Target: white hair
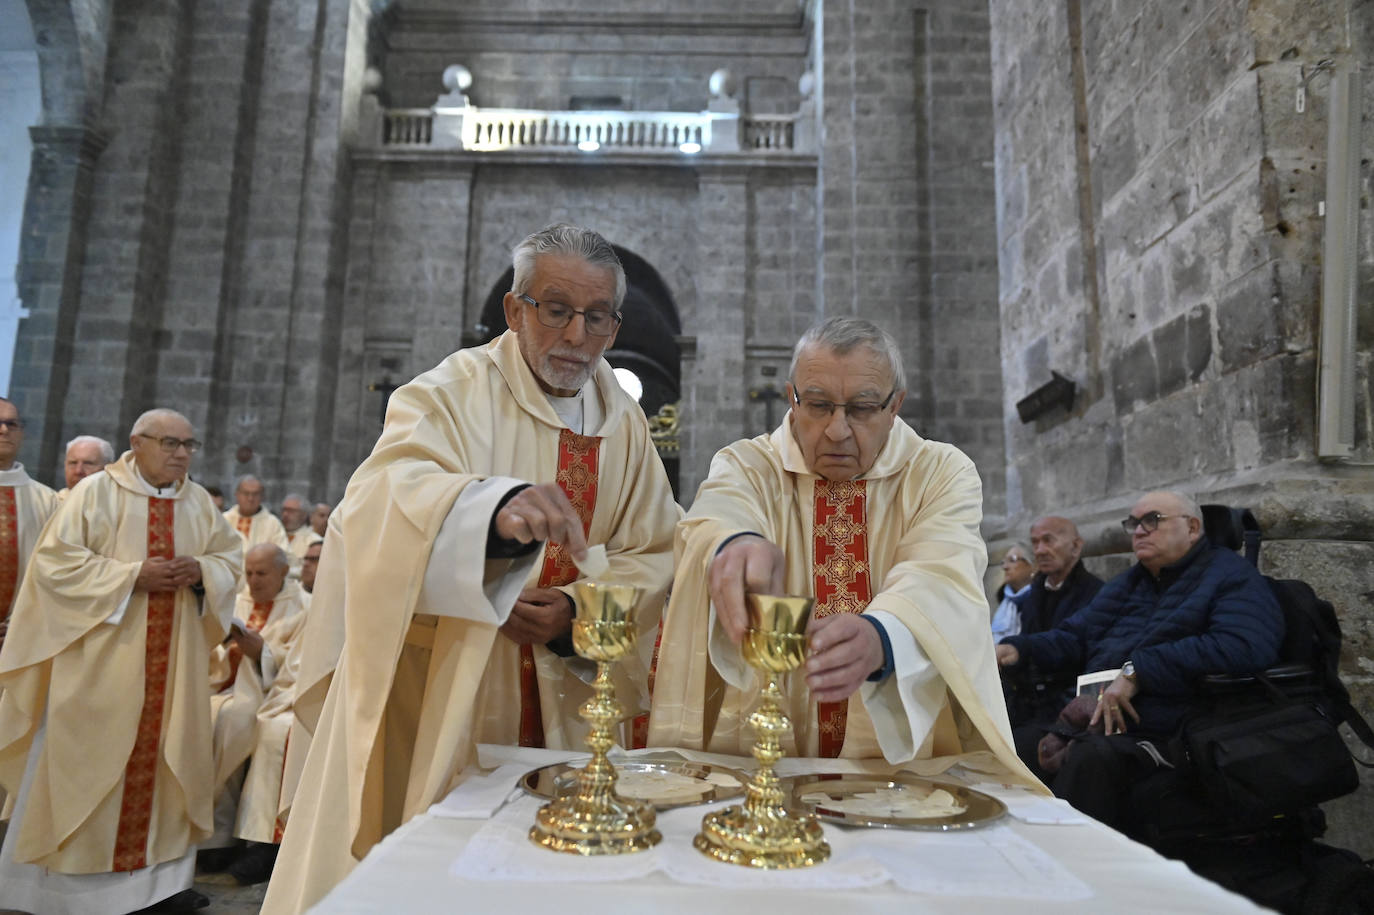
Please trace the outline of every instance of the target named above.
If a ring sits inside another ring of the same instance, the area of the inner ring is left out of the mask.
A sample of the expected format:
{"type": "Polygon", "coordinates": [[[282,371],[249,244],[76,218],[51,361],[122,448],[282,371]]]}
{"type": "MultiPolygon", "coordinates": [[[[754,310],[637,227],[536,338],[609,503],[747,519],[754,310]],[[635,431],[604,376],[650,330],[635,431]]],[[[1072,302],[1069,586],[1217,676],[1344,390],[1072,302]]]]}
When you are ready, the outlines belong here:
{"type": "Polygon", "coordinates": [[[233,491],[236,496],[239,489],[247,482],[251,481],[256,482],[262,485],[261,479],[252,474],[246,474],[237,478],[234,485],[233,491]]]}
{"type": "Polygon", "coordinates": [[[624,268],[610,243],[602,236],[593,230],[566,224],[554,224],[535,232],[520,242],[513,250],[513,269],[512,292],[518,294],[527,293],[532,278],[537,257],[545,254],[577,257],[592,266],[610,268],[615,276],[615,290],[614,309],[619,310],[625,297],[626,283],[624,268]]]}
{"type": "Polygon", "coordinates": [[[282,503],[284,504],[286,501],[294,499],[301,503],[302,511],[307,510],[305,506],[310,505],[303,496],[297,493],[290,493],[283,497],[282,503]]]}
{"type": "Polygon", "coordinates": [[[67,443],[65,450],[67,454],[74,446],[92,444],[98,446],[103,461],[108,464],[115,460],[115,455],[113,447],[110,442],[98,437],[90,435],[78,435],[67,443]]]}
{"type": "Polygon", "coordinates": [[[827,349],[839,355],[844,355],[861,346],[868,348],[887,362],[895,390],[906,391],[904,370],[900,350],[894,338],[874,323],[861,318],[847,317],[833,317],[808,329],[794,346],[789,372],[789,379],[794,379],[799,360],[804,350],[813,345],[827,349]]]}
{"type": "Polygon", "coordinates": [[[190,420],[182,414],[169,408],[155,408],[144,412],[135,421],[131,433],[135,435],[148,434],[146,430],[164,420],[171,419],[179,420],[191,426],[190,420]]]}

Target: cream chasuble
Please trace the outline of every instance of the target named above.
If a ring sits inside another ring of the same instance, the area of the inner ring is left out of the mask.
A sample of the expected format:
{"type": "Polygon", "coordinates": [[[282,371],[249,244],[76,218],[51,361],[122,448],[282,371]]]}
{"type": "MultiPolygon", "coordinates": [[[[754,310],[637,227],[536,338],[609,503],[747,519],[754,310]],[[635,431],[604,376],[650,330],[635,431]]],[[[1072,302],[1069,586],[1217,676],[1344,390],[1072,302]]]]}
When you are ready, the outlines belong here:
{"type": "Polygon", "coordinates": [[[225,520],[243,537],[243,549],[245,553],[252,547],[264,543],[272,543],[290,554],[289,543],[284,527],[278,518],[265,508],[261,508],[251,516],[241,516],[236,504],[223,513],[225,520]]]}
{"type": "Polygon", "coordinates": [[[59,504],[58,496],[50,488],[31,479],[17,461],[7,470],[0,471],[0,646],[5,639],[10,615],[31,553],[44,526],[59,504]]]}
{"type": "Polygon", "coordinates": [[[302,612],[283,619],[274,635],[275,641],[284,651],[274,679],[257,711],[256,731],[249,766],[240,797],[234,836],[256,842],[280,842],[285,818],[282,814],[282,780],[286,751],[294,715],[295,684],[299,673],[303,630],[307,616],[302,612]]]}
{"type": "Polygon", "coordinates": [[[263,638],[262,652],[257,664],[243,657],[232,642],[219,645],[212,649],[210,663],[211,712],[215,766],[215,790],[219,790],[253,752],[258,711],[272,686],[288,648],[286,636],[296,632],[295,618],[305,609],[299,584],[288,579],[273,601],[255,602],[245,588],[237,594],[234,617],[263,638]]]}
{"type": "Polygon", "coordinates": [[[180,857],[211,830],[211,762],[207,657],[225,631],[241,566],[241,543],[199,485],[184,481],[152,498],[129,452],[74,489],[42,534],[15,607],[13,633],[0,655],[0,781],[12,791],[18,786],[35,732],[44,730],[25,809],[12,825],[14,861],[35,863],[62,874],[98,874],[137,870],[180,857]],[[204,596],[189,588],[158,594],[132,591],[143,560],[153,556],[194,556],[200,563],[204,596]]]}
{"type": "MultiPolygon", "coordinates": [[[[461,351],[391,395],[385,428],[371,455],[356,472],[330,524],[305,633],[296,704],[297,723],[288,751],[286,792],[298,780],[281,853],[263,912],[299,912],[322,897],[380,838],[448,793],[474,756],[476,742],[517,743],[521,733],[521,650],[497,632],[522,586],[535,586],[556,551],[541,550],[525,562],[483,560],[487,527],[499,498],[518,482],[560,482],[560,467],[590,483],[589,468],[572,457],[585,443],[568,443],[566,430],[519,353],[516,335],[508,333],[484,347],[461,351]],[[456,504],[469,533],[457,555],[430,554],[456,504]],[[291,760],[310,739],[304,771],[294,777],[291,760]]],[[[593,387],[605,416],[581,438],[596,440],[594,505],[586,531],[589,544],[606,544],[610,567],[606,579],[643,588],[638,614],[640,655],[617,665],[618,697],[632,713],[647,706],[647,662],[671,570],[672,529],[680,514],[638,405],[621,391],[604,359],[583,393],[593,387]]],[[[585,731],[576,709],[591,694],[580,659],[564,660],[540,645],[529,651],[538,702],[538,720],[547,747],[578,747],[585,731]]]]}
{"type": "Polygon", "coordinates": [[[840,708],[817,708],[799,672],[781,678],[785,709],[794,730],[781,738],[788,755],[886,758],[891,764],[935,757],[921,768],[934,773],[962,759],[1003,770],[1013,778],[1039,786],[1014,753],[981,587],[987,552],[980,536],[981,482],[971,461],[951,445],[923,440],[899,418],[870,472],[860,482],[830,483],[810,472],[790,430],[790,413],[771,435],[738,442],[718,453],[676,538],[677,570],[658,659],[649,734],[650,746],[679,746],[747,756],[754,737],[746,719],[758,703],[759,679],[716,623],[706,589],[708,567],[722,541],[733,534],[752,530],[780,546],[788,558],[785,593],[817,597],[817,613],[860,612],[875,614],[892,636],[897,671],[881,683],[864,685],[840,708]]]}
{"type": "Polygon", "coordinates": [[[289,577],[295,580],[299,580],[302,559],[311,543],[323,541],[308,524],[304,524],[293,532],[283,530],[287,543],[286,550],[290,566],[289,577]]]}

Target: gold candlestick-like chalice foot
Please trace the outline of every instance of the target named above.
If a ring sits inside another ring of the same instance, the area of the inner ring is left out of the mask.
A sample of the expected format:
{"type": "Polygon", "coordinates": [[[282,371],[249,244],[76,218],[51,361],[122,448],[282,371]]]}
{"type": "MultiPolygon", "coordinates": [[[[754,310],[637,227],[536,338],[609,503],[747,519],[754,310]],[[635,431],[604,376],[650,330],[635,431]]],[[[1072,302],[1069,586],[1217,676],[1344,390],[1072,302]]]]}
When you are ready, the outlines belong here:
{"type": "Polygon", "coordinates": [[[828,860],[831,850],[815,817],[790,814],[772,767],[783,754],[778,737],[787,730],[791,723],[780,707],[776,675],[799,667],[806,657],[805,631],[813,603],[812,599],[748,595],[749,627],[741,648],[747,663],[763,672],[766,678],[760,707],[749,717],[757,735],[752,753],[760,765],[748,785],[746,802],[704,816],[701,831],[694,839],[695,848],[721,862],[759,868],[782,869],[810,866],[828,860]]]}
{"type": "Polygon", "coordinates": [[[659,843],[661,835],[655,827],[656,815],[653,805],[621,797],[615,793],[616,771],[605,754],[614,744],[612,728],[619,722],[625,709],[615,699],[609,672],[610,664],[632,650],[635,640],[633,614],[638,588],[579,581],[574,587],[577,611],[573,624],[573,642],[578,654],[598,663],[594,697],[582,705],[580,715],[591,727],[586,741],[594,756],[579,774],[577,792],[542,806],[528,835],[532,842],[550,850],[589,856],[639,852],[659,843]]]}

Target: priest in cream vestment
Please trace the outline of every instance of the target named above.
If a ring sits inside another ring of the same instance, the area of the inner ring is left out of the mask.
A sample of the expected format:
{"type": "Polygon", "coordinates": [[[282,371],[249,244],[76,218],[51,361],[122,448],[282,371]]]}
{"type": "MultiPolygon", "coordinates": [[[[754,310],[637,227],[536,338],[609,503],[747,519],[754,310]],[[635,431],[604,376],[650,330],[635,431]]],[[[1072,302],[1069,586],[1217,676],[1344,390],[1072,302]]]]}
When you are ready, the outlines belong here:
{"type": "MultiPolygon", "coordinates": [[[[23,579],[27,563],[41,531],[59,503],[59,497],[50,488],[30,478],[23,466],[15,460],[24,438],[23,425],[16,406],[6,398],[0,398],[0,646],[5,639],[13,604],[23,579]]],[[[0,788],[0,806],[4,800],[4,791],[0,788]]]]}
{"type": "Polygon", "coordinates": [[[189,421],[171,410],[154,410],[138,418],[125,455],[73,489],[40,537],[16,605],[11,634],[0,655],[0,783],[19,793],[14,816],[0,852],[0,908],[47,913],[118,913],[190,893],[195,844],[210,833],[212,776],[207,659],[228,625],[241,563],[240,539],[217,512],[205,490],[185,477],[196,447],[189,421]]]}
{"type": "Polygon", "coordinates": [[[229,638],[211,652],[210,675],[216,803],[215,834],[201,845],[202,849],[233,845],[240,793],[247,764],[256,746],[258,714],[272,688],[289,649],[289,640],[299,631],[297,618],[306,608],[299,583],[288,578],[289,560],[284,551],[269,542],[250,548],[244,558],[244,585],[237,597],[229,638]]]}
{"type": "Polygon", "coordinates": [[[787,392],[793,407],[773,434],[735,443],[718,453],[677,536],[677,572],[665,622],[650,719],[650,744],[746,755],[755,737],[746,719],[758,703],[761,684],[755,671],[743,662],[738,644],[746,626],[744,595],[749,592],[815,597],[806,667],[783,678],[784,708],[793,725],[782,741],[789,755],[884,758],[893,763],[936,757],[918,768],[931,773],[963,759],[1038,786],[1014,754],[981,588],[988,555],[980,535],[981,483],[972,461],[951,445],[923,440],[896,415],[904,394],[899,350],[889,335],[865,320],[838,317],[809,330],[796,347],[787,392]]]}
{"type": "Polygon", "coordinates": [[[242,535],[244,551],[261,543],[270,543],[289,551],[290,544],[283,524],[277,517],[263,507],[264,485],[256,476],[246,475],[239,478],[235,487],[235,505],[224,512],[224,518],[242,535]]]}
{"type": "MultiPolygon", "coordinates": [[[[459,352],[391,395],[383,435],[353,477],[330,522],[307,623],[296,700],[297,730],[313,732],[263,912],[298,912],[317,902],[381,838],[455,787],[480,742],[577,748],[585,732],[576,709],[590,694],[590,665],[567,655],[572,606],[567,593],[588,544],[605,546],[610,565],[602,580],[639,586],[640,656],[619,664],[618,696],[631,710],[647,708],[647,663],[671,571],[671,534],[679,515],[642,411],[619,387],[602,353],[613,341],[624,293],[624,273],[610,245],[592,231],[554,225],[516,247],[513,289],[504,299],[509,332],[486,346],[459,352]]],[[[301,743],[292,732],[290,758],[301,743]]]]}

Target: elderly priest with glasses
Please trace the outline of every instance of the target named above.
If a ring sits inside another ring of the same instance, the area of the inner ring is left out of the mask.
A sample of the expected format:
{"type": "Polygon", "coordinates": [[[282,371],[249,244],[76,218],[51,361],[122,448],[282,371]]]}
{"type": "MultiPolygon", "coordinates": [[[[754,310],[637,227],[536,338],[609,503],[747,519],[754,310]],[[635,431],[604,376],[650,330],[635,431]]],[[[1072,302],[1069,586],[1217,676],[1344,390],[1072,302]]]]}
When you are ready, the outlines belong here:
{"type": "Polygon", "coordinates": [[[208,904],[192,887],[196,844],[211,833],[213,776],[208,666],[211,649],[223,638],[232,612],[241,564],[241,540],[216,509],[205,490],[186,476],[197,445],[189,420],[172,410],[149,410],[135,422],[128,452],[73,489],[42,533],[17,599],[10,633],[0,653],[0,783],[19,797],[0,855],[0,909],[40,913],[124,913],[159,904],[158,911],[189,911],[208,904]]]}
{"type": "MultiPolygon", "coordinates": [[[[620,389],[603,354],[616,339],[625,291],[625,274],[611,244],[591,230],[557,224],[533,234],[514,248],[513,283],[503,302],[510,331],[486,346],[459,351],[391,395],[381,439],[354,475],[329,524],[305,633],[296,697],[297,727],[288,750],[288,778],[305,734],[312,736],[263,912],[297,912],[317,902],[381,838],[440,799],[460,781],[478,742],[579,749],[585,731],[576,709],[591,693],[568,644],[573,610],[568,587],[605,546],[606,580],[642,588],[637,622],[648,654],[671,573],[673,528],[680,515],[639,405],[620,389]]],[[[617,665],[627,677],[616,690],[624,703],[647,702],[647,659],[617,665]]]]}
{"type": "Polygon", "coordinates": [[[806,331],[794,350],[787,391],[793,407],[771,434],[735,443],[718,453],[677,536],[677,573],[665,621],[650,719],[650,744],[746,755],[754,738],[746,718],[757,705],[760,683],[741,659],[739,644],[746,628],[746,592],[813,596],[815,600],[805,675],[789,678],[783,702],[793,730],[781,738],[787,753],[812,757],[885,758],[893,764],[922,759],[921,772],[933,773],[963,760],[1033,786],[1039,785],[1016,757],[996,668],[982,581],[988,555],[979,531],[982,506],[981,481],[971,460],[951,445],[925,440],[896,415],[906,395],[900,353],[892,337],[869,321],[836,317],[806,331]]]}

